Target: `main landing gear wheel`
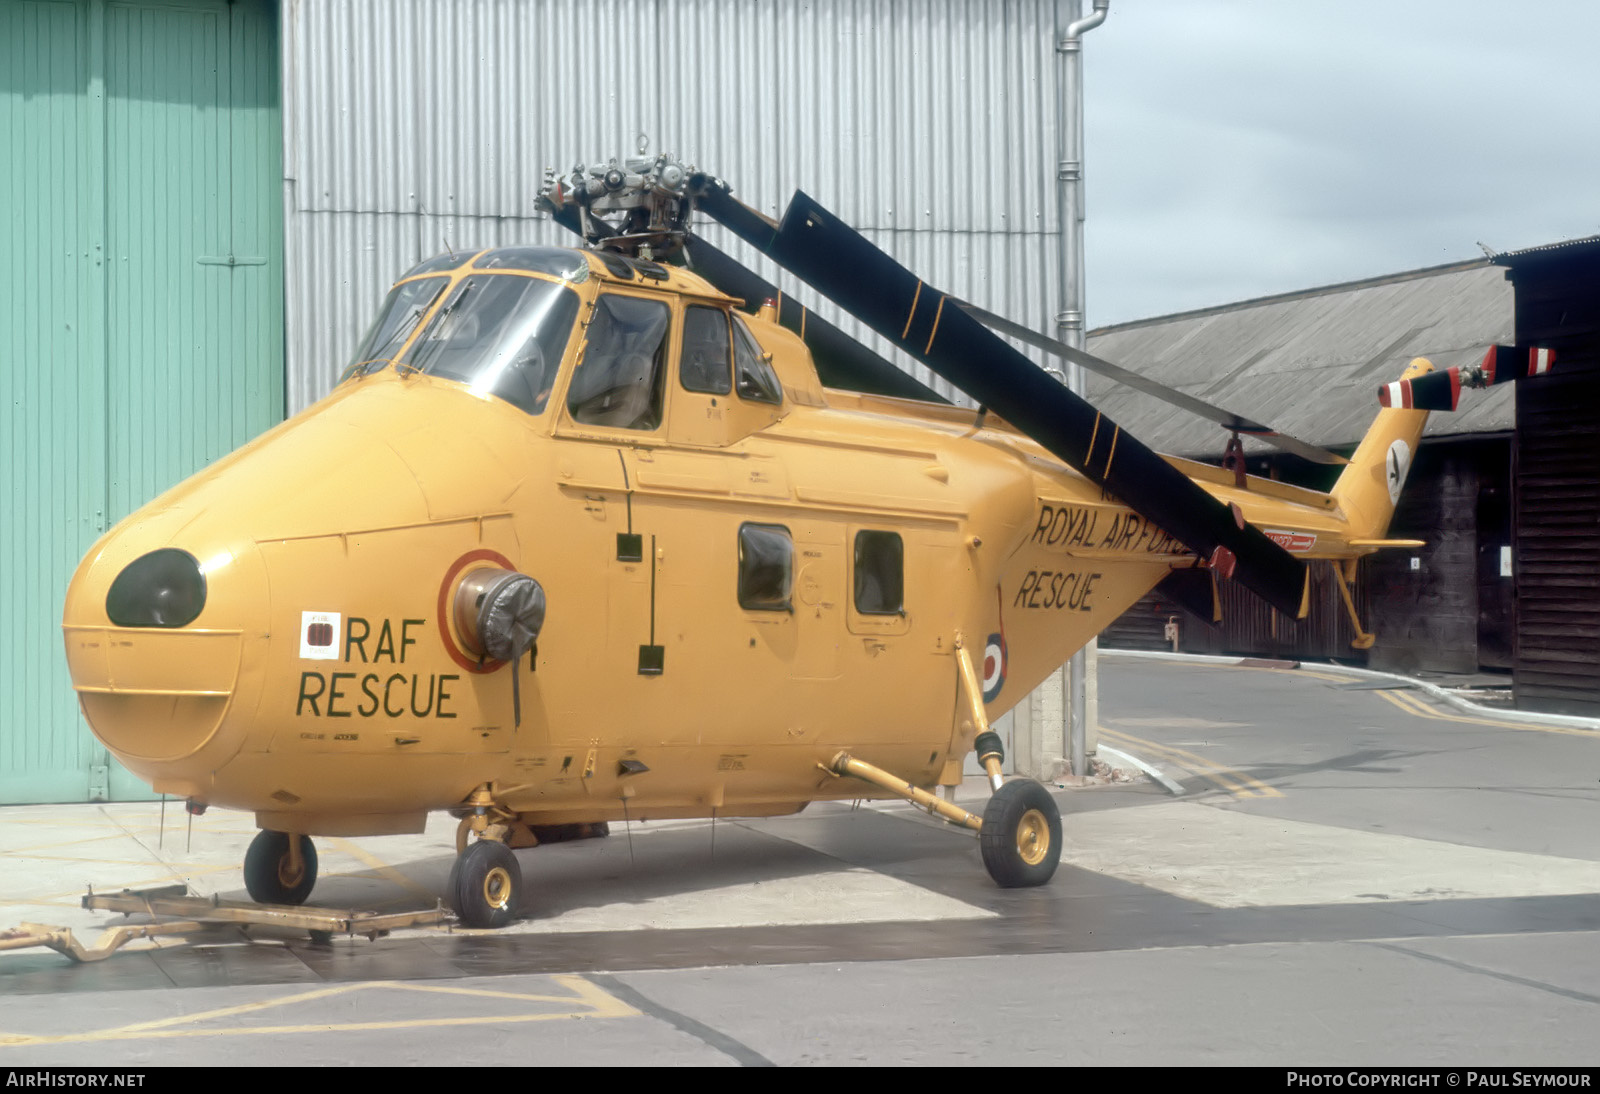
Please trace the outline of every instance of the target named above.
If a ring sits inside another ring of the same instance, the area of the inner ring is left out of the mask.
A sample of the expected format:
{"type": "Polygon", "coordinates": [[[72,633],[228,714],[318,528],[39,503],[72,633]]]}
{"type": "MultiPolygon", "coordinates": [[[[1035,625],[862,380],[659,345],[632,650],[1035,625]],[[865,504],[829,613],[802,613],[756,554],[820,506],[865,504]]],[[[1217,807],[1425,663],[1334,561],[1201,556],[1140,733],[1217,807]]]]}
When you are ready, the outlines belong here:
{"type": "Polygon", "coordinates": [[[316,851],[310,838],[262,829],[253,840],[244,858],[243,871],[247,892],[256,902],[271,904],[300,905],[308,898],[316,881],[318,866],[316,851]],[[297,870],[290,856],[290,839],[300,840],[300,860],[297,870]]]}
{"type": "Polygon", "coordinates": [[[522,887],[520,867],[512,851],[500,841],[480,839],[468,846],[458,858],[450,876],[448,897],[457,915],[465,926],[472,928],[500,928],[516,919],[522,887]]]}
{"type": "Polygon", "coordinates": [[[1042,886],[1053,876],[1060,858],[1062,834],[1059,810],[1045,787],[1033,780],[1019,779],[1004,784],[991,798],[983,813],[980,846],[985,867],[998,885],[1007,888],[1042,886]]]}

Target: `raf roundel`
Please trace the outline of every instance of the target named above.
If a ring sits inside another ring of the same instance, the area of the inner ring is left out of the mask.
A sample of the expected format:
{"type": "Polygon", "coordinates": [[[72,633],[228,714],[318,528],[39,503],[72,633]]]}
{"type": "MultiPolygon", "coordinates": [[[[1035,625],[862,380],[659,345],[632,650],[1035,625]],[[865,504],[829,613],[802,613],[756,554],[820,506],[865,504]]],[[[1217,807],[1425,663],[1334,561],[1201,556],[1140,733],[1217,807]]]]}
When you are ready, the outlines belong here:
{"type": "Polygon", "coordinates": [[[983,668],[983,699],[986,704],[992,702],[998,697],[1005,683],[1007,655],[1005,641],[1003,635],[996,633],[986,639],[983,668]]]}

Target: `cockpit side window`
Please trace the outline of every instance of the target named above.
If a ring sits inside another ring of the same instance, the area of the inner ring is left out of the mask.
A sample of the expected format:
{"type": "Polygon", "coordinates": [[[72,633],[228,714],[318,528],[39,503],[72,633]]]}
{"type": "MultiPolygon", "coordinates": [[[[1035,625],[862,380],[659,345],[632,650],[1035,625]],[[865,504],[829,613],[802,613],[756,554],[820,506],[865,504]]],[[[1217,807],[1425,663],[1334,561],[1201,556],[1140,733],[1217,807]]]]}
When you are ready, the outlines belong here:
{"type": "Polygon", "coordinates": [[[568,389],[568,409],[579,423],[638,430],[655,430],[662,422],[664,364],[670,311],[665,302],[603,293],[598,299],[586,333],[586,347],[568,389]]]}
{"type": "Polygon", "coordinates": [[[730,348],[728,318],[721,309],[697,305],[688,307],[685,312],[680,369],[680,381],[684,389],[695,392],[727,395],[731,390],[730,348]]]}
{"type": "Polygon", "coordinates": [[[579,309],[579,298],[573,290],[549,281],[512,275],[476,274],[463,279],[404,357],[403,363],[430,374],[464,382],[475,391],[500,398],[531,414],[543,413],[579,309]]]}
{"type": "Polygon", "coordinates": [[[775,404],[782,404],[782,387],[776,375],[741,319],[735,323],[735,355],[737,392],[741,398],[752,401],[775,404]]]}
{"type": "Polygon", "coordinates": [[[388,365],[450,281],[447,277],[428,277],[401,283],[391,290],[376,318],[354,354],[341,379],[376,371],[388,365]]]}

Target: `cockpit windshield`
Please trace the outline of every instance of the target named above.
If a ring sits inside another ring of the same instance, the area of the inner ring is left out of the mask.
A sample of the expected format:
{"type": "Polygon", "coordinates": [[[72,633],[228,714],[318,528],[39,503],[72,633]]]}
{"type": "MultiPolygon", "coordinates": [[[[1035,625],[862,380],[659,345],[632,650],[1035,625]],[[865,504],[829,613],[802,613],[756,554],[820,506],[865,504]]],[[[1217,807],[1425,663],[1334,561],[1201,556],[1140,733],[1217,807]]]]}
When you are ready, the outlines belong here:
{"type": "Polygon", "coordinates": [[[447,277],[432,277],[408,281],[395,286],[390,292],[372,325],[356,351],[342,378],[378,371],[391,363],[393,357],[415,330],[417,325],[450,281],[447,277]]]}
{"type": "Polygon", "coordinates": [[[571,289],[552,282],[514,275],[474,274],[461,281],[401,360],[400,366],[467,383],[473,390],[498,397],[532,414],[543,413],[579,309],[579,296],[571,289]]]}

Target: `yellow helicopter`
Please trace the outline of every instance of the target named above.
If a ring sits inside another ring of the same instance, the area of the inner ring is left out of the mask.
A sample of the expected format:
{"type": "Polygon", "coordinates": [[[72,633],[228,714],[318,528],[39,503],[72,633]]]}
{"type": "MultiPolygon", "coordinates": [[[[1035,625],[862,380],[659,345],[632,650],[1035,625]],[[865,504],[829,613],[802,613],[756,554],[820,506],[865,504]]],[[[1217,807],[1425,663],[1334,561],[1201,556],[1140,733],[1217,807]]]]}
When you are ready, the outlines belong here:
{"type": "MultiPolygon", "coordinates": [[[[988,726],[1147,591],[1163,581],[1209,613],[1216,580],[1238,580],[1292,616],[1306,611],[1306,561],[1331,562],[1343,588],[1360,557],[1380,548],[1428,412],[1385,408],[1328,494],[1151,453],[983,325],[1009,326],[929,287],[801,193],[778,224],[736,202],[725,184],[665,156],[549,176],[542,197],[551,214],[586,237],[584,248],[506,247],[431,259],[399,279],[332,394],[129,515],[90,549],[66,593],[63,630],[72,681],[93,733],[156,792],[253,813],[261,830],[243,862],[247,890],[263,903],[302,903],[317,880],[313,837],[420,832],[430,810],[461,818],[448,901],[469,927],[504,926],[521,907],[519,849],[619,820],[787,815],[817,800],[901,796],[979,834],[983,863],[1000,886],[1043,885],[1061,856],[1061,816],[1041,783],[1000,777],[1001,742],[988,726]],[[692,209],[713,217],[974,398],[982,410],[956,408],[842,336],[687,229],[692,209]],[[938,796],[976,750],[995,790],[979,817],[938,796]]],[[[1223,414],[1234,433],[1266,428],[1223,414]]]]}

